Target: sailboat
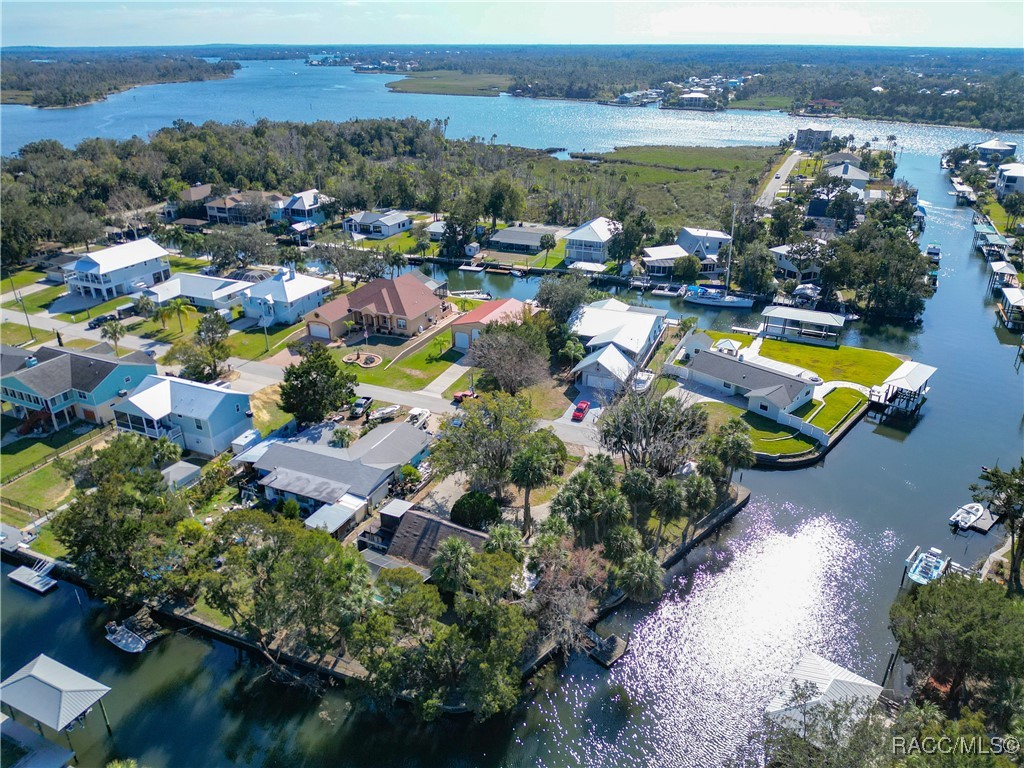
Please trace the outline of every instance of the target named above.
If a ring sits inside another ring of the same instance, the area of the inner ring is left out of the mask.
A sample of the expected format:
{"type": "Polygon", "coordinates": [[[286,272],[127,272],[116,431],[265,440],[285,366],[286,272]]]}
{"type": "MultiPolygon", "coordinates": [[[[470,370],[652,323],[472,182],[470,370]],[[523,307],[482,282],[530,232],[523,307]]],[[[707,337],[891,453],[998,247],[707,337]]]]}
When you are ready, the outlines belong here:
{"type": "Polygon", "coordinates": [[[754,303],[752,299],[735,296],[729,294],[731,261],[733,250],[732,238],[734,237],[736,208],[733,206],[732,226],[730,234],[729,254],[726,264],[724,289],[713,289],[700,286],[690,286],[682,288],[681,295],[684,302],[706,306],[727,309],[742,309],[751,308],[754,303]]]}

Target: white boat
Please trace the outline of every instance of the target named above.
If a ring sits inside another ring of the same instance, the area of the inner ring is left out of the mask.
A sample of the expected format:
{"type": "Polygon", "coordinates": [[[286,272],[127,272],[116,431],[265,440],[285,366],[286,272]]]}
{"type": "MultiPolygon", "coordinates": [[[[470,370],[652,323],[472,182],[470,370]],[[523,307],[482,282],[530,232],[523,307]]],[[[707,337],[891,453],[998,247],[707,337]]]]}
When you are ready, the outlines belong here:
{"type": "Polygon", "coordinates": [[[706,306],[730,309],[736,309],[751,308],[754,303],[752,299],[744,298],[731,295],[724,290],[710,289],[703,288],[698,286],[693,290],[686,290],[682,297],[684,302],[706,306]]]}
{"type": "Polygon", "coordinates": [[[513,269],[510,273],[513,277],[520,278],[524,277],[525,273],[521,270],[513,269]]]}
{"type": "Polygon", "coordinates": [[[484,272],[484,267],[476,265],[464,264],[459,267],[459,271],[476,272],[484,272]]]}
{"type": "Polygon", "coordinates": [[[423,408],[412,408],[409,413],[406,421],[409,423],[422,428],[425,428],[431,414],[430,410],[423,408]]]}
{"type": "Polygon", "coordinates": [[[147,608],[142,608],[134,615],[129,617],[120,625],[113,621],[108,622],[105,626],[106,632],[106,639],[120,649],[129,653],[141,653],[148,645],[167,633],[166,629],[162,628],[153,621],[147,608]]]}
{"type": "Polygon", "coordinates": [[[926,247],[925,254],[933,264],[939,264],[942,258],[941,248],[938,243],[931,243],[926,247]]]}
{"type": "Polygon", "coordinates": [[[666,283],[667,284],[659,284],[651,291],[652,295],[674,297],[678,296],[683,289],[666,283]]]}
{"type": "Polygon", "coordinates": [[[935,547],[922,552],[918,546],[905,561],[907,569],[907,576],[917,584],[924,585],[940,577],[949,566],[950,558],[943,558],[943,552],[935,547]]]}
{"type": "Polygon", "coordinates": [[[120,649],[129,653],[140,653],[145,650],[147,643],[143,638],[131,630],[123,624],[119,626],[116,622],[112,621],[106,624],[106,639],[120,649]]]}
{"type": "Polygon", "coordinates": [[[400,411],[400,405],[391,405],[373,410],[368,414],[367,419],[371,421],[384,420],[392,418],[400,411]]]}
{"type": "Polygon", "coordinates": [[[985,511],[985,509],[981,503],[972,502],[961,506],[949,519],[951,525],[960,530],[967,530],[976,522],[981,518],[985,511]]]}
{"type": "Polygon", "coordinates": [[[449,297],[454,298],[458,298],[480,300],[491,300],[492,296],[489,292],[477,290],[466,290],[464,291],[453,291],[449,293],[449,297]]]}

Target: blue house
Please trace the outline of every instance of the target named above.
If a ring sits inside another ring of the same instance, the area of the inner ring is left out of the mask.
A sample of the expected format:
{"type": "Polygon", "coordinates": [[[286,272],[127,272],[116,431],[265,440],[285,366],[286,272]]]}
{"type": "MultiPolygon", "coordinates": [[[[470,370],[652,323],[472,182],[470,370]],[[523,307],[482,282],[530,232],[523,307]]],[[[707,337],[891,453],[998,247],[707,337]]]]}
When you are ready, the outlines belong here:
{"type": "Polygon", "coordinates": [[[118,429],[132,432],[156,439],[165,436],[180,445],[183,449],[207,456],[214,456],[230,448],[234,439],[252,428],[249,395],[221,387],[168,376],[151,375],[146,377],[128,397],[113,408],[118,429]]]}
{"type": "Polygon", "coordinates": [[[108,423],[114,418],[112,407],[148,376],[157,372],[156,365],[149,356],[141,352],[134,352],[118,357],[109,345],[102,343],[85,350],[43,347],[28,356],[4,354],[3,374],[0,380],[0,401],[12,404],[15,416],[28,420],[30,426],[48,426],[56,430],[68,425],[76,418],[99,424],[108,423]]]}
{"type": "Polygon", "coordinates": [[[245,316],[256,318],[261,326],[280,325],[292,325],[308,313],[322,305],[331,285],[330,281],[298,273],[292,268],[287,270],[283,269],[273,277],[255,284],[243,292],[242,305],[245,316]]]}

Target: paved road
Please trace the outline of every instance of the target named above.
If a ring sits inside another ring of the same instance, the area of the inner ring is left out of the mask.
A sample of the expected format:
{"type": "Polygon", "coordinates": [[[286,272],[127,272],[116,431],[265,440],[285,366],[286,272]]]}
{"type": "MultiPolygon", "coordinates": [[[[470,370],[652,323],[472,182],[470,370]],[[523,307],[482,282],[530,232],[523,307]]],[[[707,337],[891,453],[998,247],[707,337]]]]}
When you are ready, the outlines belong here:
{"type": "Polygon", "coordinates": [[[794,151],[784,162],[777,173],[778,178],[773,178],[769,180],[763,192],[757,200],[756,206],[765,209],[769,209],[773,206],[775,198],[777,194],[796,165],[803,156],[800,151],[794,151]]]}

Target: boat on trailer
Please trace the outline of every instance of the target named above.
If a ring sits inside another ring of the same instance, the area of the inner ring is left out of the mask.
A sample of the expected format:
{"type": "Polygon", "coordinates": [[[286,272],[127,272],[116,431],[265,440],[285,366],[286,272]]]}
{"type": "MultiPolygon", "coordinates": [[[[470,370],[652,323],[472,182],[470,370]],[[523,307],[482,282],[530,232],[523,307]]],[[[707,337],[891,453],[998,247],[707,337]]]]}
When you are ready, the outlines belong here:
{"type": "Polygon", "coordinates": [[[976,502],[972,502],[959,507],[956,511],[949,519],[951,526],[959,530],[967,530],[977,522],[985,513],[985,509],[983,505],[976,502]]]}
{"type": "Polygon", "coordinates": [[[943,575],[949,567],[950,557],[943,557],[942,550],[933,547],[923,552],[918,546],[906,560],[907,576],[917,584],[925,585],[943,575]]]}

